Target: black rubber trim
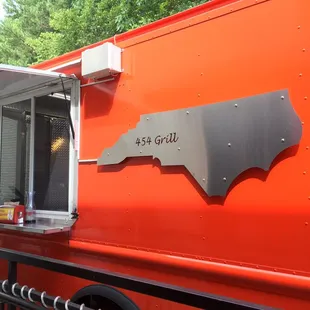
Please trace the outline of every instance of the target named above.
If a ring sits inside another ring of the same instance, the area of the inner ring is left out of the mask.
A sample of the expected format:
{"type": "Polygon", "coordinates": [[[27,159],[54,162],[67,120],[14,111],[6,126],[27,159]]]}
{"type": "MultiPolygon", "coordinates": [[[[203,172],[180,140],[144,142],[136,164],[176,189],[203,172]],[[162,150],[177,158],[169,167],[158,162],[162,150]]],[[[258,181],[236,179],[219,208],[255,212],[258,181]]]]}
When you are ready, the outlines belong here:
{"type": "MultiPolygon", "coordinates": [[[[123,274],[106,270],[78,264],[62,260],[22,252],[4,248],[0,248],[0,258],[8,261],[31,266],[75,277],[82,279],[107,285],[158,298],[201,309],[205,309],[212,310],[216,309],[227,310],[243,310],[247,309],[266,310],[274,310],[277,308],[259,305],[249,302],[232,298],[186,288],[170,284],[123,274]]],[[[292,296],[296,293],[292,290],[292,296]]]]}
{"type": "Polygon", "coordinates": [[[112,301],[118,306],[124,310],[140,310],[136,304],[124,294],[118,290],[108,286],[97,284],[93,285],[91,285],[87,286],[76,292],[72,298],[71,299],[72,302],[76,302],[76,303],[81,299],[87,296],[93,295],[97,295],[110,300],[112,301]]]}

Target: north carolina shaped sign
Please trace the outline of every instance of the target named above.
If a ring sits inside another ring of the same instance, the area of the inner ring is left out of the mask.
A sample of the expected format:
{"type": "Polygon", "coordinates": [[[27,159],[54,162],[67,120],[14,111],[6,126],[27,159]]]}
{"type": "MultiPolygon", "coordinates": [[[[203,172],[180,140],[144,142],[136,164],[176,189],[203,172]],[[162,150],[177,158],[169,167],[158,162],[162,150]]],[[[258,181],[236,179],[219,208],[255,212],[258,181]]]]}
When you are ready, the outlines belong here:
{"type": "Polygon", "coordinates": [[[122,135],[112,147],[104,150],[101,156],[97,161],[98,165],[108,165],[117,164],[130,157],[151,156],[160,160],[162,166],[185,166],[191,174],[209,196],[225,196],[229,187],[236,177],[246,170],[257,167],[267,171],[275,158],[284,150],[299,143],[302,135],[302,124],[291,104],[288,91],[284,90],[277,91],[240,99],[190,108],[143,115],[135,128],[122,135]]]}

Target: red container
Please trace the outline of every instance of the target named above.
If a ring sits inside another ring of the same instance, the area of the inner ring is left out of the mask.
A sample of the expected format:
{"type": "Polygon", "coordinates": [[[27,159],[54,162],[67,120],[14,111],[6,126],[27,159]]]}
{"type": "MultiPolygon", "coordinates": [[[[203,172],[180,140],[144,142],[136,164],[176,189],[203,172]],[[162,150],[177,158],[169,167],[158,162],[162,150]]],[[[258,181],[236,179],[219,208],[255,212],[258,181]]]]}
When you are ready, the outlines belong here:
{"type": "Polygon", "coordinates": [[[0,208],[0,223],[13,224],[23,224],[24,222],[25,210],[25,206],[23,205],[2,205],[0,208]]]}

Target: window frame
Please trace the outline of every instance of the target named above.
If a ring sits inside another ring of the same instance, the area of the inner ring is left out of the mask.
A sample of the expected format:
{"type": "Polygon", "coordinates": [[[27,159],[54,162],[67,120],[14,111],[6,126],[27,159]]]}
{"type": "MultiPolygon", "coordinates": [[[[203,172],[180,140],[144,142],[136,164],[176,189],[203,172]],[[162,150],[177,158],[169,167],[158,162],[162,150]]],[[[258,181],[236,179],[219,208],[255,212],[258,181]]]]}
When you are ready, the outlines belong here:
{"type": "MultiPolygon", "coordinates": [[[[75,139],[73,140],[71,129],[70,132],[69,163],[69,173],[68,196],[68,212],[61,211],[41,210],[36,210],[36,218],[66,219],[64,220],[70,219],[71,213],[78,209],[78,203],[77,199],[78,195],[78,175],[79,153],[80,119],[80,83],[79,79],[70,79],[63,82],[63,85],[66,91],[70,90],[70,113],[74,128],[75,134],[75,139]]],[[[35,101],[36,98],[50,95],[52,93],[63,93],[63,88],[61,84],[44,88],[35,89],[28,92],[22,92],[13,96],[2,99],[0,99],[0,151],[1,153],[2,142],[2,107],[6,105],[17,103],[26,100],[31,100],[31,126],[35,126],[35,101]]],[[[30,135],[30,153],[29,178],[28,182],[33,186],[34,170],[34,154],[31,150],[34,146],[34,130],[31,128],[30,135]]]]}

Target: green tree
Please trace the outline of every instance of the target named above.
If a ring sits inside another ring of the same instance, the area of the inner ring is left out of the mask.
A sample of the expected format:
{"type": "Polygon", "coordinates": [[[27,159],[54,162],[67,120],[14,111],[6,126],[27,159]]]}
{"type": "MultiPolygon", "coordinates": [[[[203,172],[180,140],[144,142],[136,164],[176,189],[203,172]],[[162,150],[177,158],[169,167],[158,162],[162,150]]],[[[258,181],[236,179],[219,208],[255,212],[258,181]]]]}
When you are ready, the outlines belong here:
{"type": "Polygon", "coordinates": [[[6,17],[0,24],[0,63],[7,63],[17,65],[28,65],[46,60],[89,44],[102,40],[106,38],[138,27],[197,5],[209,0],[5,0],[6,17]]]}
{"type": "Polygon", "coordinates": [[[38,61],[38,55],[34,45],[31,44],[32,40],[38,37],[43,33],[51,33],[54,31],[50,24],[51,14],[60,9],[72,7],[72,0],[6,0],[4,3],[4,8],[7,15],[4,20],[0,23],[0,63],[5,63],[17,65],[29,65],[38,61]]]}

